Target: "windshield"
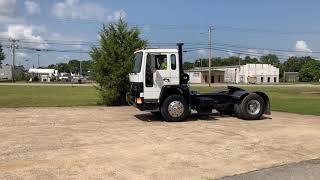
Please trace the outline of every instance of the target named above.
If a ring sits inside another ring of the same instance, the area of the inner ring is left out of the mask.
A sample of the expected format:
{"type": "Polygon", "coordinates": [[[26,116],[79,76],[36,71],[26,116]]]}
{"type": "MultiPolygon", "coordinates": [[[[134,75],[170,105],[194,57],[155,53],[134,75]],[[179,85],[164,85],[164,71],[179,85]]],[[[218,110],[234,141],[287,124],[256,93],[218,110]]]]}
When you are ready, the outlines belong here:
{"type": "Polygon", "coordinates": [[[135,73],[139,73],[141,71],[141,67],[143,55],[143,52],[137,52],[135,55],[133,64],[133,68],[132,72],[135,73]]]}

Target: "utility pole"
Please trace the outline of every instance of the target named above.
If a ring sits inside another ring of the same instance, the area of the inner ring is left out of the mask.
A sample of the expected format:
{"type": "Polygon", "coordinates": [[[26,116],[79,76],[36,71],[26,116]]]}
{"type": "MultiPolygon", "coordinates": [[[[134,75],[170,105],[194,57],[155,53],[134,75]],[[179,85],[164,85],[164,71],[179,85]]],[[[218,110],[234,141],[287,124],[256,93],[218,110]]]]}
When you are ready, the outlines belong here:
{"type": "Polygon", "coordinates": [[[211,87],[211,58],[212,44],[212,39],[211,34],[213,29],[214,30],[213,26],[209,26],[209,54],[208,52],[209,56],[209,63],[208,61],[209,65],[209,87],[211,87]]]}
{"type": "Polygon", "coordinates": [[[39,61],[40,55],[38,53],[37,57],[38,55],[38,68],[40,68],[40,59],[39,61]]]}
{"type": "Polygon", "coordinates": [[[80,62],[80,68],[79,73],[81,74],[79,74],[81,78],[82,74],[82,61],[80,59],[79,64],[80,62]]]}
{"type": "MultiPolygon", "coordinates": [[[[238,68],[239,68],[238,76],[239,76],[239,82],[238,83],[240,83],[241,54],[240,53],[238,53],[238,68]]],[[[236,79],[235,80],[236,81],[236,79]]],[[[237,82],[236,83],[237,83],[237,82]]]]}
{"type": "Polygon", "coordinates": [[[79,75],[81,79],[82,76],[82,59],[81,48],[80,46],[79,55],[79,65],[80,63],[79,71],[79,75]]]}
{"type": "Polygon", "coordinates": [[[16,44],[18,40],[14,39],[10,39],[11,43],[12,55],[12,65],[13,63],[12,67],[13,65],[12,70],[12,81],[14,84],[15,80],[15,64],[16,58],[15,53],[17,46],[17,44],[16,44]]]}

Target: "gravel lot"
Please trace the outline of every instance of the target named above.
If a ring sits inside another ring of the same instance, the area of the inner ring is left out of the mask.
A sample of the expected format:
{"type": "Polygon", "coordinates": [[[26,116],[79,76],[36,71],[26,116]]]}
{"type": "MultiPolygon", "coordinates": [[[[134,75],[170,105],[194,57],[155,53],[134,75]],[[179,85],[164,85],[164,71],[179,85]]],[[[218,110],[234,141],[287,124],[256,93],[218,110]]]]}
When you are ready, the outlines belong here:
{"type": "Polygon", "coordinates": [[[312,116],[273,112],[272,117],[257,121],[246,121],[230,117],[215,116],[208,119],[200,120],[195,117],[186,122],[176,123],[165,123],[159,118],[145,112],[141,112],[131,107],[82,107],[80,108],[34,108],[0,109],[0,179],[211,179],[238,174],[269,167],[312,159],[320,158],[320,116],[312,116]]]}

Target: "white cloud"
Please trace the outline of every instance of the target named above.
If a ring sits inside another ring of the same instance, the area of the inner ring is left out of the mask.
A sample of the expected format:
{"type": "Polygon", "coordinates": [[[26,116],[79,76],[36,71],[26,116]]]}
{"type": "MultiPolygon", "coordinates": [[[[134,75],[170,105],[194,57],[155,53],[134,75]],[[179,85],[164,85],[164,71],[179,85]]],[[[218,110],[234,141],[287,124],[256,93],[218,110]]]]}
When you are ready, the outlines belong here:
{"type": "Polygon", "coordinates": [[[23,59],[30,57],[25,53],[23,52],[17,52],[16,54],[18,58],[23,59]]]}
{"type": "Polygon", "coordinates": [[[5,22],[14,20],[14,18],[16,11],[16,0],[0,0],[0,20],[1,22],[5,22]]]}
{"type": "Polygon", "coordinates": [[[267,55],[272,53],[268,50],[264,49],[263,52],[264,55],[267,55]]]}
{"type": "MultiPolygon", "coordinates": [[[[22,24],[17,24],[13,25],[9,25],[7,31],[3,32],[0,33],[0,35],[7,38],[11,38],[21,40],[27,41],[29,43],[25,43],[29,46],[27,47],[31,47],[43,49],[50,47],[49,46],[43,39],[41,35],[42,34],[46,32],[46,28],[43,26],[24,25],[22,24]]],[[[22,44],[22,42],[19,43],[22,44]]]]}
{"type": "Polygon", "coordinates": [[[310,50],[306,42],[302,40],[298,40],[297,42],[296,40],[295,49],[298,51],[300,51],[308,53],[312,53],[312,52],[311,48],[310,50]]]}
{"type": "Polygon", "coordinates": [[[258,52],[258,50],[254,49],[248,49],[248,55],[252,58],[258,58],[259,57],[258,52]]]}
{"type": "Polygon", "coordinates": [[[97,40],[99,40],[100,42],[101,38],[100,34],[97,34],[96,38],[97,36],[97,40]]]}
{"type": "Polygon", "coordinates": [[[71,58],[67,55],[62,55],[64,56],[60,56],[57,58],[63,61],[70,59],[71,58]]]}
{"type": "Polygon", "coordinates": [[[127,15],[125,11],[123,10],[119,10],[114,12],[113,11],[112,15],[109,15],[108,17],[108,21],[112,21],[110,22],[114,21],[117,21],[121,18],[125,18],[127,15]]]}
{"type": "Polygon", "coordinates": [[[33,1],[29,0],[26,0],[24,3],[26,9],[28,14],[36,14],[40,13],[40,7],[39,3],[37,3],[33,1]]]}
{"type": "Polygon", "coordinates": [[[203,49],[199,49],[197,52],[200,57],[202,58],[206,56],[207,56],[207,51],[203,49]]]}
{"type": "Polygon", "coordinates": [[[236,55],[232,50],[228,50],[227,54],[230,56],[236,56],[236,55]]]}
{"type": "Polygon", "coordinates": [[[81,49],[83,46],[80,44],[75,44],[71,46],[75,48],[77,49],[81,49]]]}
{"type": "Polygon", "coordinates": [[[16,11],[16,0],[0,0],[0,15],[6,16],[10,16],[14,15],[14,14],[16,11]]]}
{"type": "Polygon", "coordinates": [[[126,17],[126,13],[124,10],[120,10],[113,12],[111,12],[97,3],[87,2],[80,2],[80,0],[65,0],[61,2],[59,2],[54,4],[52,10],[52,14],[58,18],[65,18],[78,19],[95,20],[104,21],[108,20],[109,21],[113,21],[118,19],[121,17],[126,17]]]}
{"type": "Polygon", "coordinates": [[[60,38],[61,36],[61,34],[59,33],[53,33],[52,32],[51,37],[56,38],[60,38]]]}

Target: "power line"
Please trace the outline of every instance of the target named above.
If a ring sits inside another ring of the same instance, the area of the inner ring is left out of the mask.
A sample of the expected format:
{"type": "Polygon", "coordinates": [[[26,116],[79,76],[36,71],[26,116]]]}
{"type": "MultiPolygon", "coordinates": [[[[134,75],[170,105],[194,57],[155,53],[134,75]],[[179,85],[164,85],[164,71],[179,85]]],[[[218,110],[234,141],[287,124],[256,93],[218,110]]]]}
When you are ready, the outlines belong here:
{"type": "MultiPolygon", "coordinates": [[[[259,58],[266,55],[267,54],[257,53],[252,53],[245,51],[237,50],[233,50],[222,48],[214,47],[211,49],[218,51],[232,53],[244,55],[253,56],[259,57],[259,58]]],[[[208,50],[209,48],[207,47],[205,48],[198,48],[186,50],[183,52],[191,52],[201,50],[208,50]]],[[[292,57],[290,56],[285,56],[277,54],[274,54],[280,59],[286,59],[292,57]]]]}
{"type": "Polygon", "coordinates": [[[19,47],[18,49],[30,50],[34,51],[45,52],[60,52],[75,53],[90,53],[90,51],[81,50],[71,49],[41,49],[37,48],[25,47],[21,46],[23,47],[19,47]]]}
{"type": "MultiPolygon", "coordinates": [[[[98,45],[99,41],[92,41],[72,40],[68,40],[48,39],[44,39],[43,42],[38,42],[31,39],[19,39],[20,44],[21,43],[32,44],[43,44],[64,45],[83,45],[87,46],[92,45],[98,45]]],[[[255,47],[251,47],[240,45],[224,43],[216,42],[215,45],[216,45],[233,48],[248,49],[266,50],[271,51],[285,52],[298,53],[309,53],[311,52],[292,50],[283,49],[267,48],[255,47]]],[[[157,46],[176,46],[176,42],[151,42],[150,45],[157,46]]],[[[186,46],[187,47],[191,47],[199,45],[201,47],[209,44],[202,42],[185,42],[186,46]]],[[[320,51],[314,51],[311,53],[320,54],[320,51]]],[[[10,40],[2,38],[0,38],[1,39],[10,42],[10,40]]]]}

